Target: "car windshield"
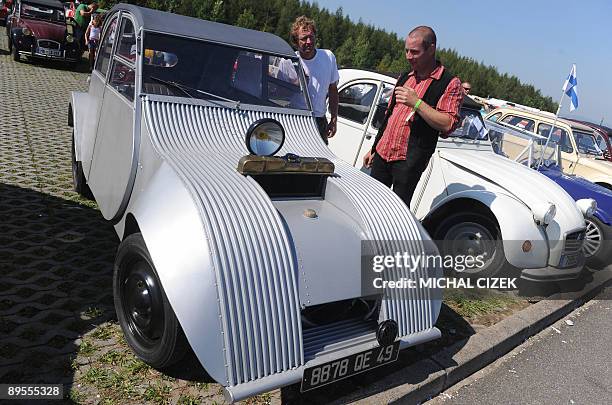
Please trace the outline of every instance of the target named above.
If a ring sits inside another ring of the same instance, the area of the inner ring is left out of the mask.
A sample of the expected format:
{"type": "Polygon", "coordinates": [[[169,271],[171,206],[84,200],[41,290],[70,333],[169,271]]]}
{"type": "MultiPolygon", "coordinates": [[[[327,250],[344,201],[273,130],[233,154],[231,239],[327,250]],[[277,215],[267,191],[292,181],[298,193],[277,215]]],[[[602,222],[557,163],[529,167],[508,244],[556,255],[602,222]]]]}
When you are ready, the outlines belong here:
{"type": "Polygon", "coordinates": [[[64,10],[60,9],[46,7],[41,5],[35,4],[22,3],[21,10],[21,16],[23,17],[32,18],[54,22],[58,22],[62,23],[65,22],[64,10]]]}
{"type": "Polygon", "coordinates": [[[546,166],[558,165],[558,154],[559,146],[552,134],[551,139],[547,141],[547,137],[525,130],[514,127],[507,123],[487,121],[488,132],[495,153],[508,157],[521,163],[535,167],[540,163],[546,166]],[[505,151],[512,151],[511,156],[507,155],[505,151]]]}
{"type": "Polygon", "coordinates": [[[476,140],[488,140],[488,131],[485,126],[483,119],[479,111],[471,109],[463,108],[460,111],[460,125],[454,132],[449,135],[451,137],[466,138],[476,140]]]}
{"type": "Polygon", "coordinates": [[[298,58],[288,58],[190,39],[155,33],[146,33],[144,42],[143,77],[142,89],[144,93],[200,98],[220,102],[228,101],[239,103],[273,107],[281,107],[304,110],[309,109],[299,71],[300,67],[298,58]]]}
{"type": "Polygon", "coordinates": [[[580,153],[598,156],[603,156],[603,151],[598,147],[597,143],[593,134],[574,130],[573,132],[577,143],[578,150],[580,153]]]}

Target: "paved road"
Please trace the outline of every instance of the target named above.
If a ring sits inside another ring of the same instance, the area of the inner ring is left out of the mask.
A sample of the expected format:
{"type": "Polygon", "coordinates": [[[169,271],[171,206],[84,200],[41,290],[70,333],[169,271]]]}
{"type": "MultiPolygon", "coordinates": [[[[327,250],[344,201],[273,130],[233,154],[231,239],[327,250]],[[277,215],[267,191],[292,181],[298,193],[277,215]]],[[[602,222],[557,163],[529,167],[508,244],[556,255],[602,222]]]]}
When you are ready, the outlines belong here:
{"type": "Polygon", "coordinates": [[[593,300],[554,325],[558,332],[550,327],[489,367],[479,372],[463,383],[461,388],[454,387],[429,402],[428,405],[481,404],[612,404],[612,287],[608,287],[593,300]],[[573,326],[567,325],[566,320],[573,322],[573,326]]]}

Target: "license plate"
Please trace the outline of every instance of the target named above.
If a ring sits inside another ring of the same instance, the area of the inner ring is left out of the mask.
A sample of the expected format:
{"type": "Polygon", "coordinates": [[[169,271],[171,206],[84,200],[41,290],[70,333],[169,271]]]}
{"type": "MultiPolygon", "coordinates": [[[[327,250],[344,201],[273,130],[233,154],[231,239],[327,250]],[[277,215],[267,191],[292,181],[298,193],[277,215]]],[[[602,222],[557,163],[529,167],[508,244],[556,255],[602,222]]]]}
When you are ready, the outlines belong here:
{"type": "Polygon", "coordinates": [[[570,254],[562,256],[561,260],[560,267],[564,268],[576,266],[578,263],[579,253],[573,253],[575,254],[570,254]]]}
{"type": "Polygon", "coordinates": [[[342,358],[305,369],[301,386],[302,393],[360,373],[368,371],[380,366],[391,363],[397,360],[399,352],[399,341],[390,345],[378,347],[342,358]]]}
{"type": "Polygon", "coordinates": [[[38,50],[38,53],[49,56],[60,57],[61,57],[61,51],[59,50],[44,48],[38,47],[37,52],[38,50]]]}

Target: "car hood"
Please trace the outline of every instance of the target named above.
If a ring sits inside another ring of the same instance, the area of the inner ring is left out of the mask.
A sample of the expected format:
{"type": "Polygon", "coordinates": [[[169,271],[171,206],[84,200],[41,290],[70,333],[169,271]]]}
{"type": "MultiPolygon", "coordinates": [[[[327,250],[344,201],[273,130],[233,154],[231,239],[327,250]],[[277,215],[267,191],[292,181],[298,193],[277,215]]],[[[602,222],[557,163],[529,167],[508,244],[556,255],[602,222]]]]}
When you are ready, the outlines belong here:
{"type": "Polygon", "coordinates": [[[612,191],[591,182],[579,176],[565,174],[556,167],[545,168],[545,167],[540,168],[540,172],[561,186],[570,196],[576,200],[587,198],[592,198],[597,202],[599,217],[607,223],[610,224],[612,220],[612,191]]]}
{"type": "Polygon", "coordinates": [[[22,26],[29,28],[33,33],[36,39],[47,39],[54,40],[60,42],[62,41],[65,35],[66,27],[65,25],[42,21],[34,20],[27,20],[23,19],[22,22],[22,26]]]}
{"type": "Polygon", "coordinates": [[[553,181],[534,170],[518,163],[490,152],[467,150],[447,149],[449,150],[440,150],[440,157],[452,163],[472,172],[504,189],[510,194],[519,199],[531,209],[537,204],[544,202],[553,202],[558,210],[554,221],[560,222],[562,217],[570,229],[584,220],[572,197],[553,181]]]}

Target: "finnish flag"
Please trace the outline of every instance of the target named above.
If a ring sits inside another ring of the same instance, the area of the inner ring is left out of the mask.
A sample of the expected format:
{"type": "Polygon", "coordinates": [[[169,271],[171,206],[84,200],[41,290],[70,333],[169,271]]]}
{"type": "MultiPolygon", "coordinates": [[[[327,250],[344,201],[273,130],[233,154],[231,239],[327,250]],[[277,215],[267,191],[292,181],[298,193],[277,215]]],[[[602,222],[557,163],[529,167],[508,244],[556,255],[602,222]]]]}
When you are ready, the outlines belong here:
{"type": "Polygon", "coordinates": [[[565,93],[571,100],[570,108],[570,112],[578,108],[577,80],[576,75],[576,65],[573,63],[571,71],[567,79],[564,84],[563,89],[565,93]]]}

